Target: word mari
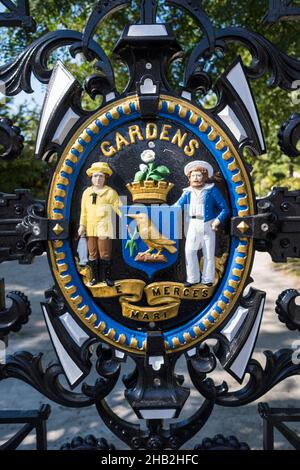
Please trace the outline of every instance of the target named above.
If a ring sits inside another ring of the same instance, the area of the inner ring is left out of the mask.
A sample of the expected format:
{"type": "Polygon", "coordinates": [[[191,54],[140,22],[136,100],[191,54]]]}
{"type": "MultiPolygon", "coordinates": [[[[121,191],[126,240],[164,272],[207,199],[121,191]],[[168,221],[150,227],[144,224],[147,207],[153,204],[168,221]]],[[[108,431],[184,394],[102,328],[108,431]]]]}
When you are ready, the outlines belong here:
{"type": "Polygon", "coordinates": [[[135,144],[139,141],[149,140],[150,141],[159,140],[169,142],[181,148],[186,156],[193,157],[196,150],[200,148],[200,144],[198,140],[194,138],[188,138],[188,133],[181,130],[180,129],[174,130],[172,125],[168,124],[162,125],[160,130],[156,123],[148,123],[142,131],[139,125],[135,125],[129,126],[125,137],[120,132],[116,132],[114,138],[114,145],[109,141],[103,141],[100,146],[102,154],[106,157],[111,157],[124,148],[132,144],[135,144]]]}

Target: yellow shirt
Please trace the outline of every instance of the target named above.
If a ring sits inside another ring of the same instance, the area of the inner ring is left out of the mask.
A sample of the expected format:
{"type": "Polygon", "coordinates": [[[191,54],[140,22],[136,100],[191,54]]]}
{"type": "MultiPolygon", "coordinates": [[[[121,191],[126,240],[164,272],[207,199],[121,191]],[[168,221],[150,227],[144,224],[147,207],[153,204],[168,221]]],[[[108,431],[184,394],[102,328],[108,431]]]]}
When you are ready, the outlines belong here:
{"type": "Polygon", "coordinates": [[[114,226],[112,218],[112,210],[120,216],[119,206],[121,205],[117,192],[110,187],[105,185],[99,192],[97,192],[96,204],[92,204],[93,198],[92,194],[96,191],[91,187],[88,188],[83,192],[81,204],[80,225],[85,227],[87,236],[93,236],[101,238],[114,238],[114,226]]]}

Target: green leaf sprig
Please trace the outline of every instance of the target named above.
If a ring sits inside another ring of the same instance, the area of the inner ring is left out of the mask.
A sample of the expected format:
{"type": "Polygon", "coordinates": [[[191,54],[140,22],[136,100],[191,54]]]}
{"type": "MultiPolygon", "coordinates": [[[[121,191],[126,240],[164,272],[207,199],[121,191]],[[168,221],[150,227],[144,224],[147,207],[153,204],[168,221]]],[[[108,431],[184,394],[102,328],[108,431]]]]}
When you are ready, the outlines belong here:
{"type": "Polygon", "coordinates": [[[166,176],[170,175],[170,171],[167,166],[163,165],[156,166],[154,163],[150,163],[147,165],[145,165],[145,169],[138,171],[135,175],[134,182],[139,182],[152,180],[155,181],[159,181],[164,180],[166,176]]]}
{"type": "Polygon", "coordinates": [[[131,238],[127,240],[125,247],[126,250],[129,249],[130,257],[133,258],[135,254],[135,253],[138,249],[138,246],[135,240],[135,238],[137,234],[137,230],[136,228],[133,234],[127,224],[127,229],[130,237],[131,238]]]}

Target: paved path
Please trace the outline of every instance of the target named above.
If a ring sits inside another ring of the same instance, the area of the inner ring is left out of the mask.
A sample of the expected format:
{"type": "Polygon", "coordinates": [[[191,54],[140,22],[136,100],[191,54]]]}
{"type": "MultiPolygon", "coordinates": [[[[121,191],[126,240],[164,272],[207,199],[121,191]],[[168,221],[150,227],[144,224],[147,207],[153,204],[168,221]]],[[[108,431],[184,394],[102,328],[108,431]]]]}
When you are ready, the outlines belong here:
{"type": "MultiPolygon", "coordinates": [[[[124,444],[111,435],[100,420],[94,407],[86,409],[68,409],[51,402],[27,385],[13,379],[0,383],[0,409],[37,409],[41,403],[51,403],[52,412],[48,421],[48,441],[50,449],[56,449],[77,434],[86,435],[90,433],[105,437],[119,449],[126,448],[124,444]]],[[[33,353],[43,351],[46,363],[55,359],[50,341],[46,329],[40,307],[44,291],[53,284],[45,255],[35,260],[33,266],[21,266],[14,262],[0,264],[0,275],[5,277],[7,290],[21,290],[31,299],[33,313],[30,321],[19,333],[10,336],[9,353],[19,350],[27,350],[33,353]]],[[[267,291],[267,302],[259,338],[254,356],[263,361],[262,351],[269,349],[274,351],[283,348],[291,348],[294,340],[300,340],[298,332],[289,332],[277,319],[274,309],[275,299],[286,288],[300,288],[299,279],[274,271],[268,255],[257,253],[253,271],[254,287],[267,291]]],[[[190,450],[205,437],[212,437],[216,434],[221,433],[227,436],[234,434],[242,441],[246,441],[253,449],[262,448],[262,422],[257,412],[257,402],[250,405],[232,410],[228,408],[215,407],[209,421],[199,434],[183,447],[190,450]]],[[[299,378],[291,378],[278,385],[262,399],[272,406],[299,407],[300,391],[299,378]]],[[[130,409],[126,406],[122,384],[120,381],[110,400],[119,416],[136,421],[130,409]]],[[[202,401],[197,392],[193,389],[181,417],[187,417],[202,401]]],[[[219,382],[225,379],[236,388],[238,383],[222,372],[216,370],[212,377],[219,382]]],[[[0,444],[12,434],[15,428],[0,426],[0,444]]],[[[33,449],[35,444],[35,438],[32,434],[26,440],[22,448],[33,449]]],[[[276,434],[276,448],[288,448],[287,443],[276,434]]],[[[178,372],[184,373],[184,360],[178,364],[178,372]]],[[[131,369],[132,364],[125,366],[127,371],[131,369]]],[[[186,386],[191,383],[187,379],[186,386]]]]}

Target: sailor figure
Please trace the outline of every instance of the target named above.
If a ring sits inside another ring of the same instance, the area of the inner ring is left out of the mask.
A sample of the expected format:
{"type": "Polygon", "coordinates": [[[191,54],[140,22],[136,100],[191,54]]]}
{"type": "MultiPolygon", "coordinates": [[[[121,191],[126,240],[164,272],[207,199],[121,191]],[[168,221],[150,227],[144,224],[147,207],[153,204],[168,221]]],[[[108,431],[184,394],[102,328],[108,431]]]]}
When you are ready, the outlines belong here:
{"type": "Polygon", "coordinates": [[[221,193],[215,186],[215,184],[210,182],[213,176],[213,167],[207,162],[198,160],[191,162],[185,166],[184,171],[190,182],[190,186],[184,189],[182,195],[175,205],[181,207],[185,212],[188,222],[188,226],[185,247],[185,255],[187,279],[185,285],[188,287],[195,284],[201,283],[209,286],[213,285],[215,278],[215,254],[216,232],[220,224],[226,220],[230,215],[229,208],[224,198],[221,193]],[[204,262],[202,275],[201,276],[198,255],[198,251],[202,248],[204,262]]]}

